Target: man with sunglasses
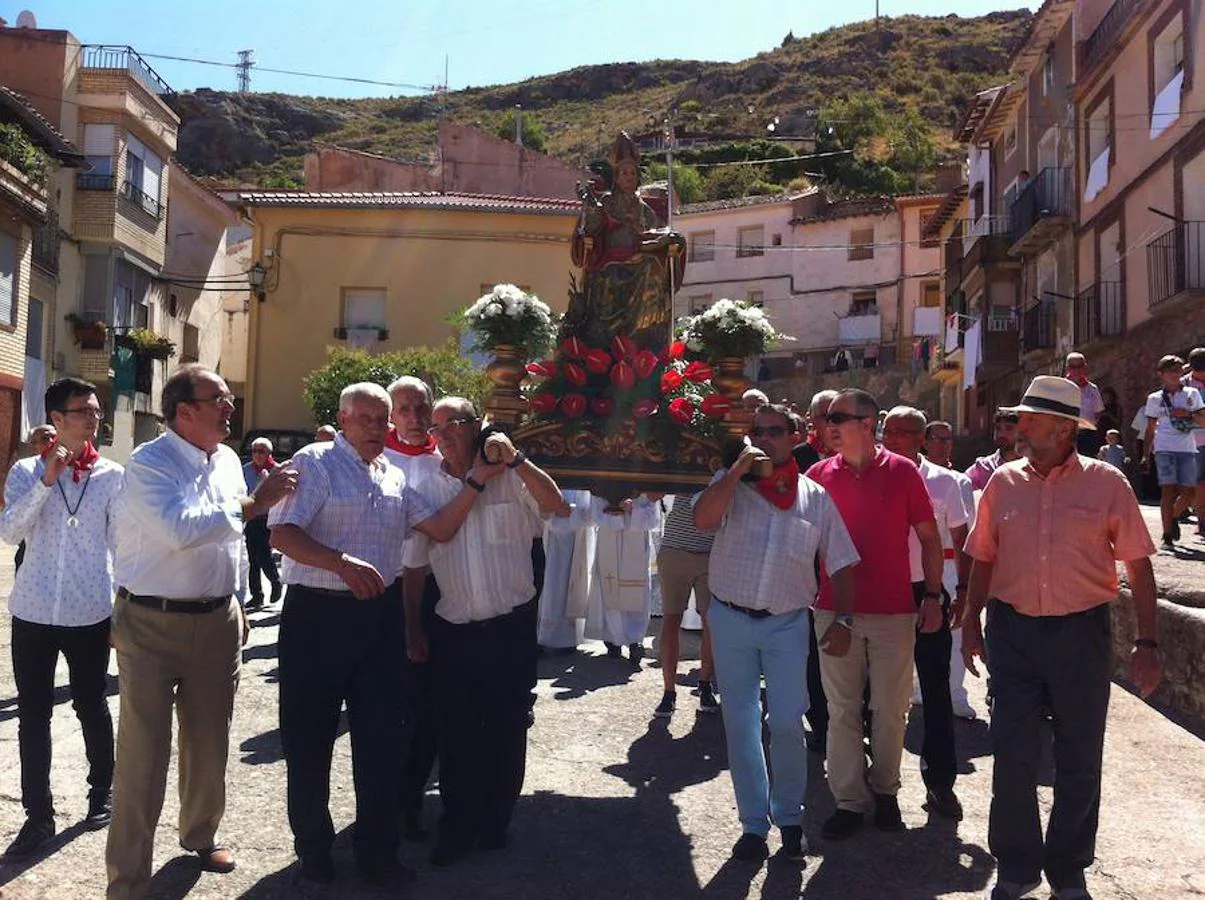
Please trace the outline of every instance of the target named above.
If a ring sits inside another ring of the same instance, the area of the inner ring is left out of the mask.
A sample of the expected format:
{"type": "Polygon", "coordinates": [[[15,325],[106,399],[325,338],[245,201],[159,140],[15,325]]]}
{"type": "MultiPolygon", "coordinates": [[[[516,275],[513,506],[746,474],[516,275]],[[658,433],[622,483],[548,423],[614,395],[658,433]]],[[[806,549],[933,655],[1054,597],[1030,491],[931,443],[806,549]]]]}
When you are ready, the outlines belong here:
{"type": "Polygon", "coordinates": [[[757,862],[768,856],[766,837],[772,823],[780,829],[782,858],[801,861],[807,849],[802,827],[808,765],[803,719],[809,705],[807,685],[808,610],[816,595],[817,559],[828,569],[837,605],[846,616],[854,609],[852,566],[860,559],[830,497],[820,486],[802,477],[791,452],[798,439],[787,407],[766,405],[756,411],[748,445],[728,469],[718,470],[709,486],[694,500],[694,523],[700,530],[716,530],[709,566],[712,601],[707,612],[717,673],[723,689],[723,713],[731,775],[743,834],[731,850],[735,860],[757,862]],[[771,780],[763,747],[760,683],[766,679],[771,780]],[[754,463],[771,463],[772,472],[749,479],[754,463]]]}
{"type": "Polygon", "coordinates": [[[112,723],[106,697],[110,626],[113,597],[112,516],[122,479],[122,466],[100,457],[93,446],[102,413],[94,385],[73,377],[53,382],[44,395],[53,435],[41,454],[17,462],[6,477],[4,510],[0,513],[0,539],[8,543],[26,542],[26,558],[16,574],[9,604],[12,620],[12,663],[17,689],[18,743],[21,771],[21,797],[27,820],[3,857],[11,863],[32,857],[55,834],[54,807],[50,784],[51,734],[56,663],[60,652],[67,662],[73,705],[82,730],[88,764],[88,810],[82,826],[91,831],[110,823],[114,748],[112,723]]]}
{"type": "Polygon", "coordinates": [[[857,605],[852,615],[842,608],[841,597],[829,579],[822,578],[815,622],[821,645],[832,649],[821,657],[822,676],[829,705],[828,780],[838,807],[823,827],[824,837],[835,840],[848,838],[863,826],[865,813],[873,811],[875,826],[893,832],[904,828],[897,799],[905,727],[912,682],[913,657],[917,631],[928,634],[941,628],[943,613],[942,575],[943,553],[932,504],[915,464],[875,444],[878,404],[866,391],[847,389],[840,392],[827,411],[827,438],[837,455],[813,466],[806,474],[828,490],[861,558],[867,562],[853,572],[857,605]],[[924,585],[918,608],[910,569],[909,535],[914,532],[920,543],[924,585]],[[872,765],[867,772],[863,750],[863,703],[867,682],[870,687],[872,765]]]}
{"type": "Polygon", "coordinates": [[[248,566],[242,524],[263,513],[296,487],[296,471],[279,466],[248,496],[237,453],[222,443],[228,437],[235,399],[219,374],[199,365],[186,365],[168,377],[161,396],[166,433],[136,448],[130,458],[116,509],[115,581],[119,586],[113,612],[112,643],[117,652],[120,694],[113,814],[106,853],[109,900],[146,897],[149,893],[155,830],[164,798],[170,751],[173,706],[179,723],[180,790],[179,839],[182,848],[197,855],[202,870],[227,873],[235,868],[234,855],[214,842],[225,808],[225,774],[234,697],[239,679],[241,648],[249,633],[244,611],[248,566]]]}

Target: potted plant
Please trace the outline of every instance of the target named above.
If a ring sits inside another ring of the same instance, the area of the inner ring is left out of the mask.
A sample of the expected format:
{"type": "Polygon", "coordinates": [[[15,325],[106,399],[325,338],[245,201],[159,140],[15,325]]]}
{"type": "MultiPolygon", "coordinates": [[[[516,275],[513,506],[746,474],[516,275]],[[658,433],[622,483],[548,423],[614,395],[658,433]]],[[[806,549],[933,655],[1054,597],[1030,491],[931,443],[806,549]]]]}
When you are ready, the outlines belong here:
{"type": "Polygon", "coordinates": [[[175,355],[177,345],[165,337],[161,336],[146,328],[132,328],[127,331],[116,336],[115,343],[133,350],[140,357],[165,360],[175,355]]]}
{"type": "Polygon", "coordinates": [[[87,320],[73,312],[66,315],[65,319],[71,326],[75,342],[82,350],[95,350],[104,349],[108,329],[104,322],[97,320],[87,320]]]}
{"type": "Polygon", "coordinates": [[[733,301],[724,297],[704,311],[694,316],[685,317],[679,321],[679,339],[684,341],[688,350],[710,359],[717,369],[713,382],[721,392],[735,402],[739,399],[747,384],[743,371],[746,358],[765,353],[780,341],[793,339],[777,331],[761,308],[743,301],[733,301]]]}

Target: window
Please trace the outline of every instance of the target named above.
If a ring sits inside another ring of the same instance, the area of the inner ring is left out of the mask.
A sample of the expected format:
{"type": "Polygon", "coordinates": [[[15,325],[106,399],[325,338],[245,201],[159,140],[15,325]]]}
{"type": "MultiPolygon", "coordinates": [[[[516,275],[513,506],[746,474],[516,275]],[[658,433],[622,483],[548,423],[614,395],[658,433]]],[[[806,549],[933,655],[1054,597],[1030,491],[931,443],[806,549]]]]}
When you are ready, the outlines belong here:
{"type": "Polygon", "coordinates": [[[1005,138],[1004,146],[1005,158],[1010,158],[1015,151],[1017,144],[1017,137],[1016,128],[1012,126],[1009,130],[1005,138]]]}
{"type": "Polygon", "coordinates": [[[17,286],[18,242],[14,236],[0,231],[0,324],[13,325],[16,306],[17,286]]]}
{"type": "Polygon", "coordinates": [[[1053,54],[1049,51],[1045,57],[1043,67],[1043,96],[1049,96],[1054,92],[1055,86],[1055,60],[1053,54]]]}
{"type": "Polygon", "coordinates": [[[386,297],[384,289],[345,289],[343,297],[342,326],[347,329],[384,329],[386,321],[386,297]]]}
{"type": "Polygon", "coordinates": [[[118,328],[146,328],[150,326],[148,299],[151,284],[149,274],[120,259],[115,266],[114,303],[114,326],[118,328]]]}
{"type": "Polygon", "coordinates": [[[27,328],[26,333],[25,356],[40,360],[43,356],[43,331],[44,305],[42,301],[31,297],[28,304],[27,328]]]}
{"type": "Polygon", "coordinates": [[[181,350],[181,363],[197,362],[199,359],[199,328],[193,325],[185,324],[183,330],[183,338],[181,350]]]}
{"type": "Polygon", "coordinates": [[[980,181],[973,186],[970,192],[971,221],[976,222],[984,215],[985,211],[984,182],[980,181]]]}
{"type": "Polygon", "coordinates": [[[738,247],[737,258],[764,256],[764,230],[762,226],[751,226],[738,229],[738,247]]]}
{"type": "Polygon", "coordinates": [[[1182,92],[1185,86],[1185,48],[1183,30],[1183,15],[1179,8],[1175,8],[1169,21],[1150,42],[1148,50],[1148,61],[1152,83],[1150,92],[1151,112],[1150,138],[1154,139],[1160,136],[1179,118],[1182,92]]]}
{"type": "Polygon", "coordinates": [[[712,303],[712,298],[711,294],[704,294],[700,295],[693,295],[689,297],[689,306],[691,315],[696,315],[710,307],[712,303]]]}
{"type": "Polygon", "coordinates": [[[874,259],[874,228],[870,228],[859,228],[851,229],[850,234],[848,257],[849,261],[874,259]]]}
{"type": "MultiPolygon", "coordinates": [[[[923,235],[929,222],[937,212],[937,207],[928,207],[921,210],[919,214],[920,232],[923,235]]],[[[921,238],[920,245],[922,249],[931,249],[939,247],[941,242],[939,236],[935,235],[929,238],[921,238]]]]}
{"type": "Polygon", "coordinates": [[[87,164],[77,175],[77,184],[81,189],[102,190],[111,190],[113,186],[113,157],[116,140],[115,126],[102,124],[86,124],[83,129],[83,150],[87,164]]]}
{"type": "Polygon", "coordinates": [[[852,296],[849,316],[853,317],[878,315],[877,302],[877,297],[875,291],[866,291],[864,292],[854,292],[852,296]]]}
{"type": "Polygon", "coordinates": [[[715,231],[704,231],[690,234],[689,239],[690,250],[689,259],[695,262],[712,261],[715,257],[715,231]]]}
{"type": "Polygon", "coordinates": [[[764,291],[758,290],[749,290],[746,299],[748,304],[759,307],[764,307],[764,291]]]}
{"type": "Polygon", "coordinates": [[[776,247],[782,247],[782,236],[779,232],[772,235],[771,246],[776,247]]]}
{"type": "Polygon", "coordinates": [[[1112,146],[1114,140],[1113,91],[1111,82],[1088,107],[1086,121],[1087,174],[1084,199],[1086,203],[1092,201],[1108,183],[1109,172],[1115,161],[1112,146]]]}
{"type": "Polygon", "coordinates": [[[924,282],[921,287],[921,295],[920,306],[927,308],[938,307],[942,306],[941,297],[941,286],[939,282],[924,282]]]}
{"type": "Polygon", "coordinates": [[[133,134],[127,134],[127,147],[125,159],[125,180],[122,187],[124,195],[136,204],[146,213],[157,218],[161,213],[160,201],[163,161],[133,134]]]}

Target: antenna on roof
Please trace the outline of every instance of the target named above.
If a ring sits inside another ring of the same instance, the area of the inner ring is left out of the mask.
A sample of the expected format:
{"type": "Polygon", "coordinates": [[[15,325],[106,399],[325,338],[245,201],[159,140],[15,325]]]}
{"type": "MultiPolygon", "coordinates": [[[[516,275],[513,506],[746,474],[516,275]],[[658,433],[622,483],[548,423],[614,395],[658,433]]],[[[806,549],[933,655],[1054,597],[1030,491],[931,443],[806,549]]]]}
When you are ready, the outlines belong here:
{"type": "Polygon", "coordinates": [[[16,28],[37,29],[37,23],[36,18],[33,12],[29,10],[24,10],[19,13],[16,22],[16,28]]]}

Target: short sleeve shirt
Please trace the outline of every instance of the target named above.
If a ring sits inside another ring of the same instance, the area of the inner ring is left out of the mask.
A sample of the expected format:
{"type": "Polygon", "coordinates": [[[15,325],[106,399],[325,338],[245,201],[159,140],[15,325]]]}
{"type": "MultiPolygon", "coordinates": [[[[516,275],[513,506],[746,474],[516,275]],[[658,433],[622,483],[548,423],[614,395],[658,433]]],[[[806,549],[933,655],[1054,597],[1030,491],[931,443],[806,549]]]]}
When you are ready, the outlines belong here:
{"type": "Polygon", "coordinates": [[[1146,404],[1146,417],[1157,420],[1153,446],[1153,452],[1167,452],[1196,453],[1197,445],[1193,430],[1181,432],[1171,424],[1171,411],[1181,409],[1195,412],[1205,407],[1200,392],[1195,388],[1186,386],[1173,393],[1161,390],[1153,392],[1148,396],[1146,404]]]}
{"type": "MultiPolygon", "coordinates": [[[[967,507],[962,483],[970,484],[966,477],[934,464],[921,457],[919,469],[932,503],[946,561],[943,585],[950,593],[957,585],[949,584],[949,574],[956,574],[953,556],[954,545],[950,530],[969,524],[973,511],[967,507]]],[[[914,531],[910,530],[908,537],[911,579],[915,583],[923,580],[922,552],[920,542],[914,531]]]]}
{"type": "MultiPolygon", "coordinates": [[[[838,454],[813,466],[806,475],[828,491],[847,528],[859,555],[864,562],[855,569],[855,613],[860,614],[896,615],[916,612],[909,559],[908,536],[915,527],[934,520],[933,507],[919,470],[910,460],[879,447],[869,465],[861,471],[855,470],[838,454]]],[[[832,611],[836,607],[831,586],[823,570],[818,608],[832,611]]]]}

